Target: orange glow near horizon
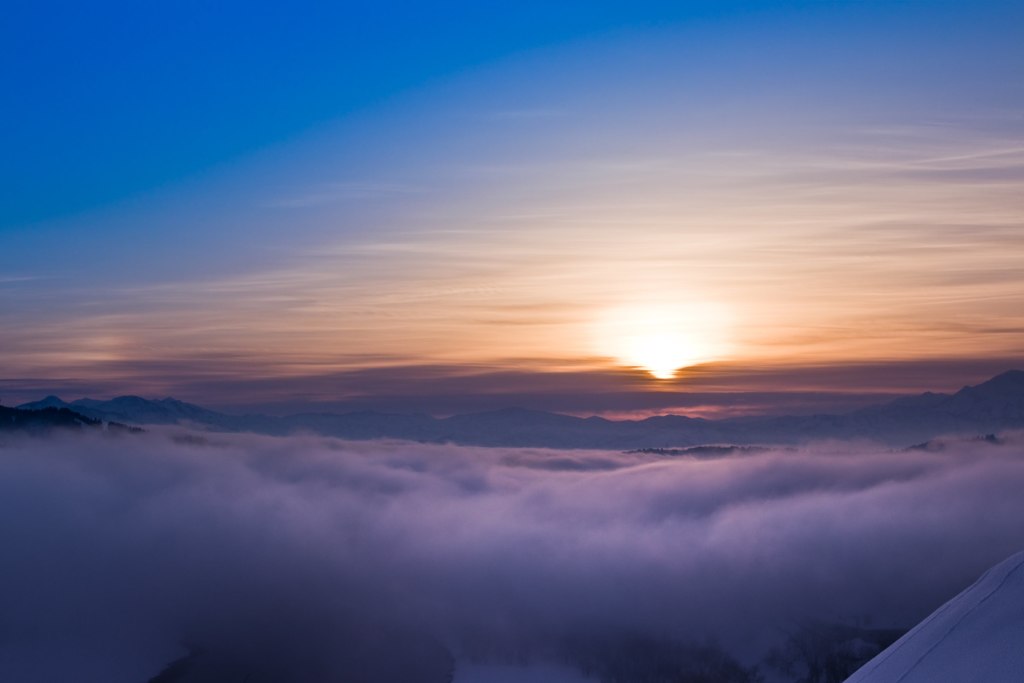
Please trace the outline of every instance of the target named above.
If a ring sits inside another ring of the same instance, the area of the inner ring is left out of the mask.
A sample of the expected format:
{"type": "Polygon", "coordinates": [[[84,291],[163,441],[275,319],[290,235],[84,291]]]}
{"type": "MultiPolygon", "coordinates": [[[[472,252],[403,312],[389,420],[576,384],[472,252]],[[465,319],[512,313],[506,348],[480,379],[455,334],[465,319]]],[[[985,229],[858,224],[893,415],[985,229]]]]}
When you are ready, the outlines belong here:
{"type": "Polygon", "coordinates": [[[723,306],[708,303],[696,304],[691,303],[675,304],[658,303],[623,307],[606,311],[593,329],[595,348],[602,354],[612,357],[625,366],[641,368],[657,380],[673,379],[679,370],[698,364],[723,359],[729,354],[728,316],[723,306]]]}
{"type": "MultiPolygon", "coordinates": [[[[1009,180],[949,184],[950,173],[1024,168],[1024,148],[991,132],[967,130],[955,137],[916,130],[857,132],[858,147],[757,147],[738,152],[673,147],[664,134],[647,162],[609,150],[606,163],[582,165],[545,148],[530,164],[508,166],[469,188],[456,170],[413,203],[380,198],[379,230],[334,236],[339,206],[310,209],[309,221],[324,232],[289,251],[289,257],[216,272],[177,275],[70,287],[62,278],[10,279],[1,338],[0,378],[123,380],[133,387],[161,386],[170,395],[187,376],[245,382],[254,377],[304,379],[402,366],[462,368],[459,372],[610,372],[631,368],[647,373],[642,391],[672,388],[682,369],[722,361],[771,372],[773,368],[1020,357],[1024,325],[1022,201],[1018,186],[1009,180]]],[[[286,213],[279,208],[264,217],[262,229],[275,232],[286,213]]],[[[886,390],[907,386],[896,379],[886,390]]]]}

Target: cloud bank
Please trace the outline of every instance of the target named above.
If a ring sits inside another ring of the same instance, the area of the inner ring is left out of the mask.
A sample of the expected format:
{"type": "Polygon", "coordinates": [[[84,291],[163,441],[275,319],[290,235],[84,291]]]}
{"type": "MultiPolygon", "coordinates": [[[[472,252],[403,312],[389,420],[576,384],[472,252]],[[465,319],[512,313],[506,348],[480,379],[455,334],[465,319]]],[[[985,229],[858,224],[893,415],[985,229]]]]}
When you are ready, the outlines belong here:
{"type": "Polygon", "coordinates": [[[444,680],[452,658],[572,660],[571,641],[611,642],[636,637],[697,642],[712,638],[743,662],[755,662],[793,623],[871,618],[875,624],[908,627],[964,587],[989,565],[1024,547],[1024,437],[1010,435],[1000,444],[949,441],[940,451],[891,452],[852,443],[703,460],[607,452],[489,449],[391,442],[355,443],[313,437],[200,436],[158,432],[130,438],[77,437],[5,441],[0,448],[0,678],[27,682],[59,680],[142,683],[187,651],[205,653],[207,671],[247,671],[251,681],[305,681],[358,676],[367,681],[444,680]]]}

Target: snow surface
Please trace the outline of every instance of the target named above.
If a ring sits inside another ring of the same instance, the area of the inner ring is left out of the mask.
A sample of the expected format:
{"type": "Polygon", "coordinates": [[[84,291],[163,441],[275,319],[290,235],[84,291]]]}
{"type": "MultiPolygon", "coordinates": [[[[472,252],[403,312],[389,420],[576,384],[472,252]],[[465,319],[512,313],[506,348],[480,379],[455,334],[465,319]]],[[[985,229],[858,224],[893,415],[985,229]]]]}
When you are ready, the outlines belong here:
{"type": "Polygon", "coordinates": [[[856,672],[846,683],[1019,683],[1024,680],[1024,552],[1012,556],[989,570],[974,584],[942,606],[899,640],[856,672]]]}

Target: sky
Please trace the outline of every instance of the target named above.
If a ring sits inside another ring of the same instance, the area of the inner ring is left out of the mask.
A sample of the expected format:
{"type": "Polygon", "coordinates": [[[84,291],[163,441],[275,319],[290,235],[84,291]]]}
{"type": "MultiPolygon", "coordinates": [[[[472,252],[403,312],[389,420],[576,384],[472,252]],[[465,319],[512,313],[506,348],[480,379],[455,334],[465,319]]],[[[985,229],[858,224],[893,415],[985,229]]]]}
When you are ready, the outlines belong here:
{"type": "Polygon", "coordinates": [[[724,2],[402,3],[14,3],[0,31],[4,106],[0,108],[0,400],[11,403],[43,396],[170,395],[215,407],[287,411],[310,405],[446,413],[518,405],[585,414],[776,412],[847,408],[897,393],[955,389],[1024,363],[1024,51],[1022,2],[724,2]]]}

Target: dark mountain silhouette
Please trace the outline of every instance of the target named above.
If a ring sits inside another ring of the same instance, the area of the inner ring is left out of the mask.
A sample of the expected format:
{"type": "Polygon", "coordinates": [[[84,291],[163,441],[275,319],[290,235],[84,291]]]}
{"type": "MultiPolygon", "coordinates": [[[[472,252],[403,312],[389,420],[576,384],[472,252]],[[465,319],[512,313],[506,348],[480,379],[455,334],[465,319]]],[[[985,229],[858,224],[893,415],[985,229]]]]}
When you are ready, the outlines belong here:
{"type": "Polygon", "coordinates": [[[81,399],[68,403],[54,396],[20,406],[23,410],[70,409],[92,419],[133,424],[180,425],[215,431],[253,432],[280,435],[305,432],[351,439],[389,438],[438,443],[449,442],[470,445],[569,448],[668,449],[713,444],[792,444],[821,439],[870,439],[902,448],[948,434],[975,435],[1024,428],[1024,371],[1011,370],[978,385],[965,387],[953,394],[928,393],[906,397],[843,414],[730,418],[714,420],[675,415],[656,416],[640,420],[611,420],[598,417],[583,418],[561,414],[515,408],[439,418],[421,414],[397,414],[368,411],[345,413],[308,413],[279,417],[259,415],[229,415],[170,398],[152,400],[126,395],[110,400],[81,399]]]}
{"type": "Polygon", "coordinates": [[[25,409],[0,406],[0,432],[21,432],[38,433],[47,432],[57,429],[69,429],[78,430],[85,429],[102,428],[102,422],[63,407],[47,407],[40,409],[25,409]]]}
{"type": "Polygon", "coordinates": [[[19,408],[33,410],[49,408],[66,408],[95,419],[140,424],[178,424],[190,422],[201,424],[215,425],[225,421],[230,421],[231,417],[191,404],[169,398],[150,400],[135,396],[122,396],[107,401],[85,398],[68,403],[56,396],[50,395],[40,401],[23,404],[19,408]]]}

